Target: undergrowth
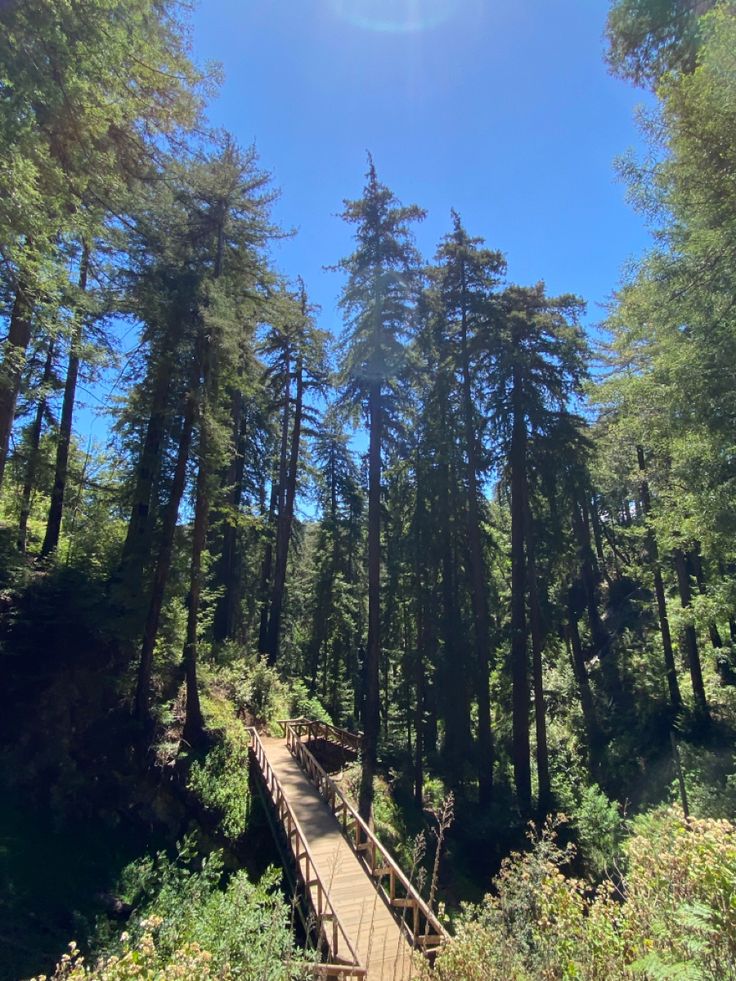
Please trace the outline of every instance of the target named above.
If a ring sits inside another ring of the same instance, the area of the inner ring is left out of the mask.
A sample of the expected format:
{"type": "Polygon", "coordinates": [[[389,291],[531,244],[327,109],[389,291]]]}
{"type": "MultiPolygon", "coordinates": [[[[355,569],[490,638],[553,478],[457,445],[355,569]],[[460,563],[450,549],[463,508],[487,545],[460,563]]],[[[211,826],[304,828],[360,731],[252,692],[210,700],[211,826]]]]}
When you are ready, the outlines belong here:
{"type": "Polygon", "coordinates": [[[309,958],[294,946],[289,909],[279,891],[280,873],[272,869],[257,883],[252,883],[242,870],[225,879],[221,854],[217,851],[204,858],[197,854],[193,837],[183,840],[174,859],[161,852],[133,863],[125,869],[119,885],[120,896],[133,910],[123,933],[119,935],[110,921],[101,922],[93,946],[96,954],[86,959],[73,941],[52,977],[58,981],[124,981],[135,978],[241,979],[245,981],[286,981],[305,977],[309,958]]]}
{"type": "Polygon", "coordinates": [[[574,846],[560,847],[553,822],[534,838],[532,850],[506,858],[490,892],[480,904],[466,905],[455,924],[456,936],[439,956],[432,977],[441,981],[545,981],[553,979],[584,979],[588,981],[615,981],[638,978],[699,979],[703,981],[732,981],[736,976],[736,825],[724,820],[686,819],[673,809],[660,809],[633,820],[633,832],[623,845],[624,878],[606,879],[597,887],[562,872],[573,857],[574,846]]]}

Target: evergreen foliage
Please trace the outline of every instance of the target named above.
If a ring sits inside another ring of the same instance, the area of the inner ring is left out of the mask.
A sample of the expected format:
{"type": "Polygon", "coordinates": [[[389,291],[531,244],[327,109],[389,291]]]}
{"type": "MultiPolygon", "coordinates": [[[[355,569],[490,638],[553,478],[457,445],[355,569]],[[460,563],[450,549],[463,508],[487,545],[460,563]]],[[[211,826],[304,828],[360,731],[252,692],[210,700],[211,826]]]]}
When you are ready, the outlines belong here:
{"type": "MultiPolygon", "coordinates": [[[[342,217],[354,233],[354,251],[341,259],[343,331],[333,338],[301,279],[287,283],[272,262],[274,189],[254,150],[209,127],[203,109],[214,78],[189,60],[185,8],[174,0],[29,0],[0,4],[0,321],[0,675],[3,784],[68,837],[71,821],[100,820],[100,841],[120,829],[156,827],[171,850],[96,871],[127,920],[125,934],[90,901],[79,943],[58,967],[55,978],[201,977],[298,978],[311,954],[297,951],[276,872],[256,883],[272,856],[247,773],[248,725],[275,734],[280,719],[305,715],[364,732],[364,754],[341,778],[362,812],[410,863],[426,896],[449,907],[455,936],[435,963],[437,978],[736,977],[733,894],[736,791],[736,381],[736,8],[731,0],[613,0],[607,24],[611,70],[652,90],[657,107],[644,121],[651,159],[620,162],[633,201],[653,227],[652,247],[613,296],[601,345],[582,330],[583,299],[507,281],[506,260],[454,212],[432,258],[421,257],[412,234],[425,211],[400,202],[369,161],[362,195],[344,202],[342,217]],[[114,370],[119,375],[107,446],[87,442],[78,431],[80,388],[114,370]],[[449,799],[457,814],[428,889],[423,839],[449,799]],[[121,322],[136,340],[124,363],[114,337],[121,322]],[[519,854],[530,819],[533,842],[519,854]],[[495,873],[494,893],[479,901],[495,873]]],[[[34,962],[20,940],[19,972],[49,971],[66,918],[34,962]]],[[[26,938],[31,903],[11,875],[0,905],[22,909],[26,938]]]]}

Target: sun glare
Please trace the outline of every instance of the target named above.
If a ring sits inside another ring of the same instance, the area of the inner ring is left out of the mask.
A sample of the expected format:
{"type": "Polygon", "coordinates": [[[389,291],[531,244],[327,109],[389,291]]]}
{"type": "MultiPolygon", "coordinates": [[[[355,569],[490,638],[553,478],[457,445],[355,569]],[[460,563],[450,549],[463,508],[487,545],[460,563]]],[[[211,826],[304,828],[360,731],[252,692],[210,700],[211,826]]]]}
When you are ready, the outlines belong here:
{"type": "Polygon", "coordinates": [[[377,32],[398,33],[412,33],[436,27],[448,20],[459,6],[461,0],[328,0],[337,15],[356,26],[377,32]]]}

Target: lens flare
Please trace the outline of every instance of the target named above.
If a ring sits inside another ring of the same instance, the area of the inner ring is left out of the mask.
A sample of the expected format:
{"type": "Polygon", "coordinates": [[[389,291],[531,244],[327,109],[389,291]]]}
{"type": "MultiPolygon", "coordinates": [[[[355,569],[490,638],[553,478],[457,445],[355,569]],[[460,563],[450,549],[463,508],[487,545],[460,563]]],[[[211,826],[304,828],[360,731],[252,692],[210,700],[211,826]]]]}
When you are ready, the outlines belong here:
{"type": "Polygon", "coordinates": [[[413,33],[437,27],[449,19],[457,9],[461,0],[329,0],[336,14],[355,26],[378,32],[393,33],[413,33]]]}

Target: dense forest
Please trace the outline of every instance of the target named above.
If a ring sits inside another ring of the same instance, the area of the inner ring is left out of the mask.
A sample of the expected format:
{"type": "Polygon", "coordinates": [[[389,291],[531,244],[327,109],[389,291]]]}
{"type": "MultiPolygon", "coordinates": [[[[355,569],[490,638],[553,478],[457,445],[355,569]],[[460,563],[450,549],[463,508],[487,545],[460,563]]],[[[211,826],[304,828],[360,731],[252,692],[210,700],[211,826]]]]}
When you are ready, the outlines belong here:
{"type": "Polygon", "coordinates": [[[503,242],[487,242],[469,214],[453,213],[433,256],[420,255],[413,234],[426,212],[396,198],[371,155],[340,215],[354,233],[352,254],[322,257],[342,273],[342,333],[327,331],[303,281],[286,281],[273,262],[275,186],[255,153],[207,122],[218,74],[191,61],[185,11],[176,0],[11,0],[0,5],[0,320],[0,650],[3,814],[0,835],[0,975],[4,978],[298,978],[310,956],[299,940],[265,821],[248,783],[246,721],[267,731],[284,717],[320,718],[364,734],[363,753],[344,778],[360,809],[417,877],[453,935],[426,978],[736,978],[736,6],[732,0],[612,0],[606,37],[610,71],[650,91],[652,108],[642,121],[651,152],[618,162],[632,200],[652,229],[652,246],[618,288],[594,342],[583,327],[584,298],[550,294],[542,281],[518,285],[507,277],[503,242]],[[116,378],[105,446],[80,437],[80,392],[116,378]]]}

